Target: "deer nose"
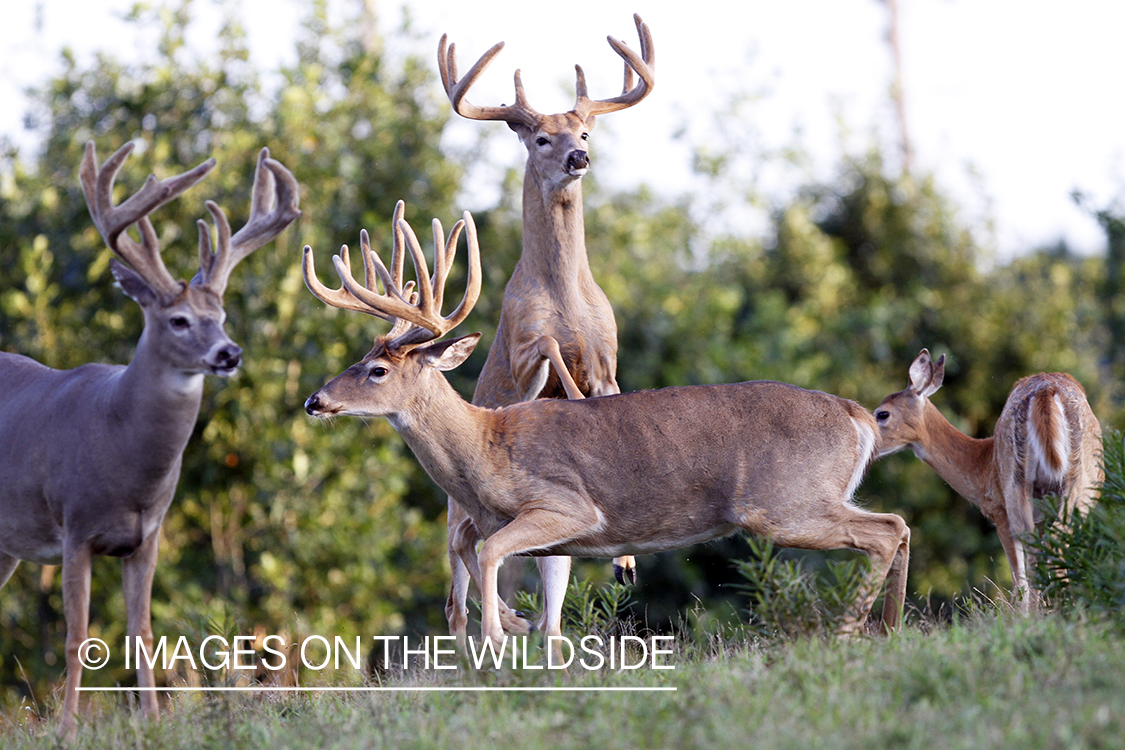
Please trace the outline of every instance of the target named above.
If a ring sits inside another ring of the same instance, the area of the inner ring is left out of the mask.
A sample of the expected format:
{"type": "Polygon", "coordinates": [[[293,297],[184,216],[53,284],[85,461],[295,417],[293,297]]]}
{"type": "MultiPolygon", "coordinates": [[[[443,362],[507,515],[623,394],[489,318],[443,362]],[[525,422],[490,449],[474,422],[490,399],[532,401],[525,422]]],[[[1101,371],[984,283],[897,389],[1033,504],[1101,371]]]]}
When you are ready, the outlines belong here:
{"type": "Polygon", "coordinates": [[[567,169],[572,171],[574,170],[587,169],[590,163],[588,152],[581,150],[574,150],[569,153],[567,159],[567,169]]]}
{"type": "Polygon", "coordinates": [[[311,416],[316,416],[321,409],[322,408],[318,394],[314,394],[308,398],[305,403],[305,411],[311,416]]]}
{"type": "Polygon", "coordinates": [[[214,368],[221,370],[228,370],[238,368],[241,362],[241,357],[242,349],[237,345],[232,343],[219,348],[214,355],[214,368]]]}

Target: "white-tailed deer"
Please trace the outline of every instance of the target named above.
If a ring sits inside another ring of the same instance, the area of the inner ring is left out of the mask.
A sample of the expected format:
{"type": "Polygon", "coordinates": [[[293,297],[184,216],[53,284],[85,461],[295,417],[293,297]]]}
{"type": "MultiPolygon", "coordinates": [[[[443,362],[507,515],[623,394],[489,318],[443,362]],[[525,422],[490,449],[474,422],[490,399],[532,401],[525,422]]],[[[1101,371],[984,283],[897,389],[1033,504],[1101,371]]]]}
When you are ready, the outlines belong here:
{"type": "Polygon", "coordinates": [[[1014,588],[1022,611],[1028,612],[1033,595],[1029,583],[1031,558],[1024,541],[1037,522],[1033,499],[1049,494],[1062,495],[1069,510],[1084,512],[1095,503],[1104,472],[1100,464],[1101,430],[1079,383],[1067,373],[1034,374],[1018,381],[1008,398],[991,437],[982,439],[969,438],[954,427],[928,399],[943,385],[945,355],[934,362],[924,348],[909,367],[909,387],[886,398],[874,412],[880,429],[880,456],[889,454],[908,446],[958,493],[977,506],[993,522],[1010,565],[1014,588]]]}
{"type": "Polygon", "coordinates": [[[417,240],[404,221],[398,222],[416,267],[417,285],[401,283],[402,259],[394,257],[389,272],[361,235],[365,283],[353,279],[346,247],[332,259],[343,286],[332,291],[316,279],[311,248],[304,247],[303,269],[309,290],[330,305],[359,311],[394,322],[390,333],[376,339],[372,351],[307,399],[306,411],[314,417],[385,416],[400,434],[433,480],[462,504],[485,539],[480,551],[483,635],[496,640],[503,637],[497,588],[497,570],[509,555],[569,555],[601,557],[652,553],[682,547],[744,530],[771,536],[779,545],[816,549],[851,548],[868,554],[870,567],[862,600],[848,618],[844,631],[859,630],[885,578],[889,581],[881,619],[886,630],[897,628],[905,593],[910,531],[898,515],[863,511],[850,500],[876,452],[878,432],[873,416],[853,401],[776,382],[680,387],[575,400],[545,399],[488,409],[465,402],[441,374],[461,364],[479,340],[479,333],[446,341],[435,341],[464,319],[480,291],[480,258],[472,217],[466,212],[447,243],[435,221],[435,268],[432,279],[417,240]],[[462,225],[468,237],[469,267],[466,295],[452,314],[442,317],[442,289],[462,225]]]}
{"type": "MultiPolygon", "coordinates": [[[[59,733],[73,736],[83,664],[79,649],[87,639],[92,555],[121,556],[129,639],[140,638],[152,653],[151,596],[161,523],[175,493],[185,448],[199,414],[205,374],[231,376],[241,363],[241,349],[225,334],[222,299],[232,268],[252,251],[271,240],[299,215],[297,181],[263,148],[257,160],[249,222],[233,236],[223,211],[213,201],[206,204],[217,229],[214,252],[207,224],[200,220],[200,271],[190,284],[174,279],[162,261],[156,233],[148,215],[201,180],[214,166],[213,158],[183,174],[160,181],[151,175],[140,191],[116,207],[111,196],[116,175],[134,146],[126,144],[99,168],[93,142],[89,142],[80,169],[81,184],[94,224],[112,251],[111,270],[120,287],[144,310],[144,329],[129,365],[87,364],[71,370],[53,370],[23,356],[0,352],[0,586],[9,579],[20,561],[62,565],[62,590],[66,626],[66,684],[59,733]],[[135,241],[125,230],[137,223],[142,241],[135,241]]],[[[155,687],[153,670],[138,661],[138,684],[143,688],[155,687]]],[[[158,714],[155,692],[142,691],[140,701],[146,716],[158,714]]]]}
{"type": "MultiPolygon", "coordinates": [[[[523,249],[505,292],[498,329],[473,396],[474,405],[497,407],[540,398],[575,398],[619,393],[616,377],[617,329],[611,305],[591,274],[585,245],[581,180],[591,165],[586,143],[597,116],[631,107],[650,94],[655,84],[655,49],[649,29],[639,16],[633,15],[640,42],[639,54],[611,36],[607,42],[625,60],[623,94],[604,100],[589,99],[583,69],[576,65],[576,103],[570,112],[544,116],[529,105],[518,70],[514,73],[515,104],[506,106],[476,106],[464,96],[505,45],[502,41],[491,48],[459,79],[454,47],[443,34],[438,49],[439,74],[454,111],[469,119],[506,122],[528,150],[523,186],[523,249]]],[[[448,511],[450,560],[453,580],[446,610],[451,632],[463,637],[467,623],[467,592],[470,577],[479,583],[476,547],[481,535],[453,496],[448,511]]],[[[548,634],[559,634],[561,595],[569,578],[570,560],[542,558],[538,561],[545,591],[544,616],[540,624],[548,634]]],[[[613,561],[618,580],[635,579],[635,563],[630,555],[613,561]]],[[[516,630],[521,623],[506,605],[502,605],[505,625],[516,630]]]]}

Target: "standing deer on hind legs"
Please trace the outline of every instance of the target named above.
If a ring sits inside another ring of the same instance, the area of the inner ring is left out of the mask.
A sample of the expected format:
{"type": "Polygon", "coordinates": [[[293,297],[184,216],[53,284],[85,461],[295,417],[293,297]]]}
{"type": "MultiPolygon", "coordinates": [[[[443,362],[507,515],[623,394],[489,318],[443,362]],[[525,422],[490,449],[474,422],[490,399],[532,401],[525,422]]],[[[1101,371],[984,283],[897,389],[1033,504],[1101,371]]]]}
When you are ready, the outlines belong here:
{"type": "MultiPolygon", "coordinates": [[[[130,365],[87,364],[66,372],[52,369],[21,355],[0,352],[0,586],[9,579],[20,561],[62,565],[62,591],[66,626],[66,682],[59,734],[74,736],[83,660],[80,651],[87,639],[92,555],[121,556],[129,639],[139,639],[152,654],[151,595],[161,523],[174,495],[185,449],[199,414],[205,374],[231,376],[241,364],[241,349],[225,334],[222,299],[232,268],[251,252],[271,240],[299,215],[297,181],[262,148],[255,173],[249,222],[233,236],[223,210],[209,200],[206,204],[218,231],[213,253],[208,226],[200,220],[200,271],[190,284],[174,279],[162,261],[156,233],[148,215],[200,181],[215,166],[212,159],[179,176],[159,181],[152,175],[139,192],[117,207],[112,202],[114,178],[134,146],[126,144],[98,168],[94,145],[89,142],[80,169],[81,184],[95,226],[118,259],[111,260],[111,271],[124,292],[142,307],[145,325],[130,365]],[[142,241],[136,242],[126,231],[131,224],[138,224],[142,241]]],[[[137,669],[141,706],[147,717],[158,715],[153,669],[139,658],[137,669]]]]}
{"type": "Polygon", "coordinates": [[[887,455],[908,446],[958,493],[977,506],[993,522],[1010,565],[1014,589],[1022,612],[1028,612],[1034,596],[1029,583],[1032,560],[1024,540],[1034,529],[1036,520],[1033,499],[1049,494],[1063,495],[1067,509],[1085,513],[1096,501],[1098,488],[1104,477],[1098,454],[1101,449],[1101,430],[1078,381],[1064,373],[1036,374],[1018,380],[1008,398],[991,437],[983,439],[969,438],[954,427],[928,399],[941,387],[944,376],[944,354],[935,363],[924,348],[909,367],[909,387],[886,398],[874,412],[880,429],[880,455],[887,455]]]}
{"type": "MultiPolygon", "coordinates": [[[[529,105],[518,70],[514,73],[515,105],[477,106],[465,99],[467,92],[505,45],[501,41],[485,53],[462,78],[458,78],[454,45],[443,34],[437,56],[441,80],[455,112],[468,119],[507,122],[528,151],[523,186],[523,251],[504,293],[498,329],[472,399],[475,405],[495,407],[541,398],[578,398],[619,393],[616,377],[617,329],[611,305],[591,274],[585,245],[581,180],[591,165],[586,143],[597,116],[629,108],[648,96],[655,84],[655,50],[649,27],[634,15],[640,42],[639,54],[611,36],[607,42],[625,60],[623,93],[605,101],[589,99],[583,69],[576,65],[576,103],[570,112],[544,116],[529,105]]],[[[449,552],[453,578],[446,611],[451,632],[463,638],[467,624],[467,593],[470,578],[480,584],[476,547],[481,535],[454,497],[448,498],[449,552]]],[[[544,582],[545,604],[540,627],[550,635],[560,635],[562,596],[569,578],[570,559],[539,558],[539,567],[544,582]]],[[[618,580],[635,580],[635,560],[628,555],[613,561],[618,580]]],[[[504,604],[501,612],[507,629],[526,633],[527,624],[504,604]]]]}
{"type": "Polygon", "coordinates": [[[844,632],[858,632],[885,579],[888,583],[881,620],[886,631],[898,628],[905,594],[910,532],[898,515],[860,510],[851,498],[876,452],[878,432],[873,416],[853,401],[776,382],[681,387],[572,400],[542,399],[489,409],[465,402],[442,375],[465,361],[480,335],[437,341],[466,317],[480,292],[480,257],[471,215],[463,215],[470,253],[466,295],[452,314],[442,317],[443,288],[462,226],[459,222],[447,243],[435,221],[435,269],[431,277],[417,240],[404,221],[399,221],[416,268],[417,286],[402,284],[401,259],[393,258],[389,272],[361,236],[365,284],[353,279],[346,247],[332,260],[343,287],[332,291],[316,280],[311,247],[304,247],[303,272],[310,291],[332,306],[365,312],[394,323],[390,333],[377,338],[370,352],[307,399],[305,410],[314,417],[385,416],[398,431],[432,479],[461,504],[485,539],[479,553],[482,590],[482,629],[485,639],[503,640],[496,572],[509,555],[614,557],[677,549],[744,530],[770,536],[778,545],[815,549],[849,548],[866,553],[871,563],[861,601],[845,621],[844,632]],[[382,281],[384,293],[376,291],[376,277],[382,281]]]}

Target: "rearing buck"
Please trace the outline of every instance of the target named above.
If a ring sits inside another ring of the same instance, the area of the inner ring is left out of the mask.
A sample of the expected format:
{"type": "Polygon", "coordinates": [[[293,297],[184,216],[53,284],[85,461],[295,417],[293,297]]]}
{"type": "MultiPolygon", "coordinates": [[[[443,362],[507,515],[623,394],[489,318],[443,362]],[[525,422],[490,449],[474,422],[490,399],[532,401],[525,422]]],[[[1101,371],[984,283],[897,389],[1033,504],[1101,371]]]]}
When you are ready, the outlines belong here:
{"type": "MultiPolygon", "coordinates": [[[[455,48],[443,34],[438,49],[439,74],[454,111],[468,119],[506,122],[528,150],[522,193],[523,251],[505,290],[497,332],[472,400],[478,406],[497,407],[540,398],[578,398],[619,393],[616,377],[617,329],[611,305],[591,274],[585,245],[581,179],[591,166],[586,144],[597,116],[629,108],[643,100],[655,86],[655,49],[650,31],[638,15],[633,15],[640,42],[639,54],[611,36],[607,42],[625,62],[623,91],[619,96],[602,100],[589,99],[583,69],[576,65],[576,102],[571,112],[542,115],[528,104],[518,69],[514,75],[515,103],[507,106],[476,106],[465,95],[504,46],[502,41],[483,54],[462,79],[458,77],[455,48]]],[[[451,631],[462,637],[467,626],[467,589],[470,576],[479,584],[476,546],[480,535],[455,498],[450,496],[448,514],[450,559],[453,579],[446,611],[451,631]]],[[[542,558],[539,567],[545,583],[545,622],[547,633],[557,632],[561,600],[569,575],[569,560],[542,558]]],[[[635,578],[635,562],[628,557],[615,560],[617,579],[635,578]]],[[[505,622],[518,626],[511,609],[502,604],[505,622]]]]}
{"type": "Polygon", "coordinates": [[[1033,499],[1049,494],[1063,495],[1068,509],[1086,512],[1095,502],[1104,474],[1098,455],[1101,448],[1101,426],[1089,407],[1082,386],[1066,373],[1035,374],[1017,381],[998,419],[993,437],[974,440],[955,428],[928,399],[943,385],[945,355],[934,362],[924,348],[909,367],[909,387],[886,398],[874,412],[880,431],[880,455],[887,455],[908,446],[958,493],[977,506],[995,526],[1010,565],[1013,583],[1022,611],[1028,612],[1033,595],[1029,585],[1029,572],[1032,561],[1023,538],[1033,531],[1036,520],[1033,499]]]}
{"type": "MultiPolygon", "coordinates": [[[[160,181],[151,175],[140,191],[116,207],[111,196],[116,175],[134,146],[127,143],[98,168],[94,144],[89,142],[80,169],[81,184],[94,224],[116,257],[109,263],[117,283],[144,311],[144,329],[129,365],[87,364],[69,371],[52,370],[25,356],[0,352],[0,586],[9,579],[20,561],[62,565],[62,591],[66,625],[66,684],[59,733],[73,736],[83,664],[80,651],[88,631],[92,555],[121,556],[129,639],[139,638],[152,653],[151,596],[161,523],[174,495],[185,449],[199,414],[205,374],[231,376],[241,363],[241,349],[225,334],[222,299],[232,268],[252,251],[270,241],[298,216],[298,184],[288,170],[262,149],[256,167],[249,222],[234,235],[221,208],[209,200],[206,205],[218,232],[214,252],[207,224],[200,220],[200,271],[190,284],[173,278],[162,261],[156,233],[148,215],[200,181],[215,165],[213,158],[183,174],[160,181]],[[135,241],[125,230],[137,223],[142,241],[135,241]]],[[[155,686],[153,670],[138,660],[138,683],[143,689],[155,686]]],[[[158,714],[156,695],[151,690],[140,693],[145,715],[158,714]]]]}
{"type": "Polygon", "coordinates": [[[417,239],[404,220],[397,221],[416,267],[417,287],[402,284],[402,259],[393,256],[389,272],[361,234],[365,283],[353,279],[346,247],[332,259],[343,286],[332,291],[316,280],[311,247],[304,247],[303,270],[308,288],[325,303],[393,321],[392,332],[377,339],[368,354],[307,399],[305,410],[314,417],[385,416],[400,434],[434,481],[462,504],[485,539],[479,553],[482,579],[482,632],[487,639],[502,639],[497,582],[498,567],[511,555],[568,555],[598,557],[653,553],[703,542],[742,529],[772,537],[779,545],[816,549],[850,548],[867,553],[871,563],[862,600],[849,616],[844,631],[858,631],[884,580],[889,578],[881,620],[886,631],[898,626],[905,592],[910,532],[900,516],[864,511],[850,501],[876,451],[877,429],[873,416],[853,401],[776,382],[680,387],[575,400],[544,399],[491,409],[466,403],[441,374],[461,364],[479,340],[479,333],[444,341],[436,341],[465,318],[480,292],[480,261],[475,228],[467,211],[447,243],[435,221],[435,268],[432,279],[417,239]],[[452,314],[442,317],[443,288],[462,226],[468,235],[469,271],[465,296],[452,314]]]}

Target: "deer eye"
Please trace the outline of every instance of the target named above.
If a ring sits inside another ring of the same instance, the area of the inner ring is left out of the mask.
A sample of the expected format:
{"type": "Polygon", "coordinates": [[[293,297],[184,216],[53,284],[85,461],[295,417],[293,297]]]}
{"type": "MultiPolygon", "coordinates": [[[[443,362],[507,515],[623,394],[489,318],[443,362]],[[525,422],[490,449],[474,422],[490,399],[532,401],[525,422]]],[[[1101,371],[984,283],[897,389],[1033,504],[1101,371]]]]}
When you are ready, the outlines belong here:
{"type": "Polygon", "coordinates": [[[190,325],[190,320],[185,316],[181,315],[177,315],[169,318],[169,323],[173,330],[180,331],[186,330],[190,325]]]}
{"type": "Polygon", "coordinates": [[[379,365],[375,365],[369,372],[369,377],[376,379],[380,379],[386,376],[389,371],[385,366],[379,365]]]}
{"type": "Polygon", "coordinates": [[[886,410],[878,410],[875,415],[877,421],[881,422],[885,421],[890,418],[890,413],[886,410]]]}
{"type": "Polygon", "coordinates": [[[541,136],[536,139],[537,145],[542,146],[548,145],[551,142],[545,137],[541,136]]]}
{"type": "Polygon", "coordinates": [[[583,133],[581,134],[581,138],[584,142],[585,141],[589,140],[589,133],[583,133]]]}

